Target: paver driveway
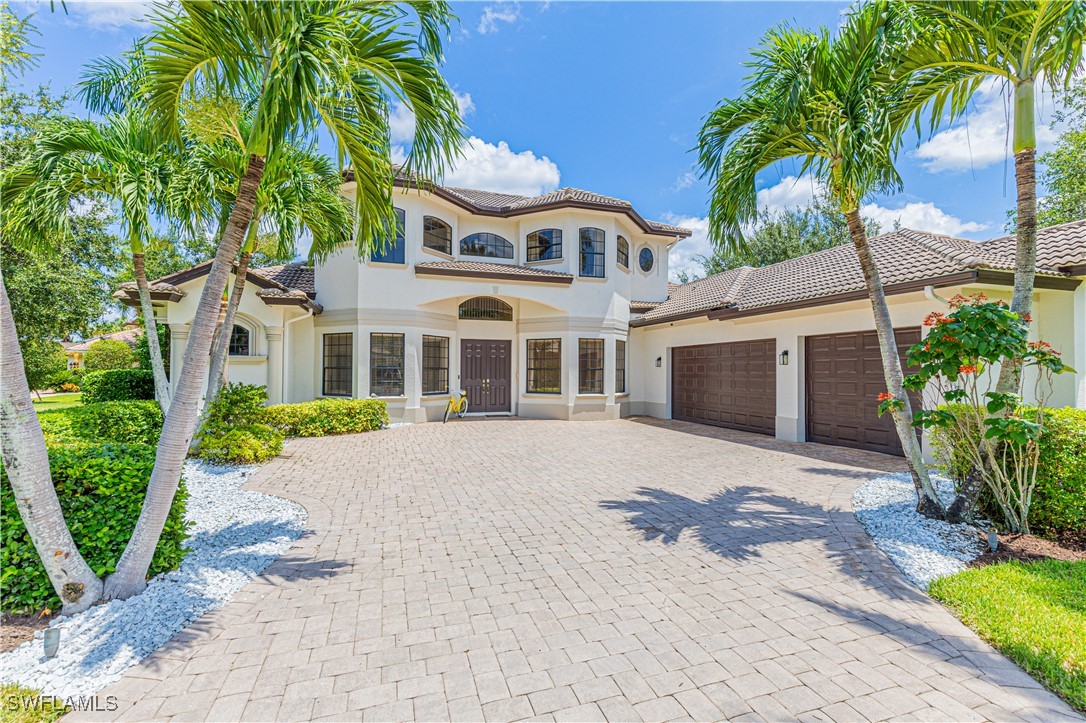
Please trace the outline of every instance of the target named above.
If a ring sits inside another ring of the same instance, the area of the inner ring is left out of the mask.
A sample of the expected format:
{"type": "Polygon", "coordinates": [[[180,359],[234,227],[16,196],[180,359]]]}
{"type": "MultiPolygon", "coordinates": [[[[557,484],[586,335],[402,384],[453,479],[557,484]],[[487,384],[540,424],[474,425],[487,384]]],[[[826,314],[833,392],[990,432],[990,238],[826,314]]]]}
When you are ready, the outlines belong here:
{"type": "Polygon", "coordinates": [[[875,467],[900,464],[891,458],[824,447],[788,445],[760,437],[682,424],[627,421],[588,423],[504,420],[421,425],[358,436],[292,441],[283,456],[255,477],[250,486],[298,500],[309,508],[312,532],[228,605],[202,618],[107,691],[121,698],[119,713],[127,718],[404,720],[471,719],[650,720],[743,718],[1004,720],[1072,717],[1069,709],[903,580],[868,541],[849,510],[850,493],[875,467]]]}

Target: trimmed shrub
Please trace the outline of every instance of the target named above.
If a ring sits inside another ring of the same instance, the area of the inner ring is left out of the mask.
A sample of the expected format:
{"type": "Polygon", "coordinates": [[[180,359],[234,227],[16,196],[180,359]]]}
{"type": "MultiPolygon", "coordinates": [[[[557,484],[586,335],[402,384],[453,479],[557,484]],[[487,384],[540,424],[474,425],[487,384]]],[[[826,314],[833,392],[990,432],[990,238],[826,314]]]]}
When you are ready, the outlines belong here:
{"type": "MultiPolygon", "coordinates": [[[[76,544],[92,569],[101,577],[113,571],[136,525],[155,460],[155,448],[147,445],[55,445],[48,451],[53,481],[62,509],[76,544]]],[[[0,609],[10,612],[34,612],[44,608],[58,610],[62,602],[55,595],[44,568],[18,513],[13,493],[4,472],[0,471],[0,609]]],[[[150,568],[151,575],[177,568],[185,553],[181,546],[185,539],[184,507],[188,496],[182,481],[174,500],[150,568]]]]}
{"type": "Polygon", "coordinates": [[[269,426],[260,424],[253,424],[245,426],[220,428],[222,430],[206,430],[192,452],[193,456],[218,464],[254,464],[266,461],[278,455],[282,450],[284,438],[282,433],[269,426]]]}
{"type": "Polygon", "coordinates": [[[144,444],[153,446],[157,445],[163,423],[163,415],[157,402],[145,400],[136,401],[102,402],[71,408],[71,431],[78,437],[89,442],[110,442],[124,444],[144,444]]]}
{"type": "Polygon", "coordinates": [[[83,400],[85,404],[110,401],[145,400],[154,399],[154,383],[152,371],[138,369],[120,369],[85,373],[82,380],[83,400]]]}
{"type": "Polygon", "coordinates": [[[84,366],[88,372],[112,370],[130,369],[138,364],[138,357],[128,343],[118,339],[102,339],[90,345],[84,356],[84,366]]]}
{"type": "Polygon", "coordinates": [[[258,422],[264,404],[267,398],[266,387],[242,384],[227,384],[221,390],[206,411],[205,420],[192,451],[193,456],[218,464],[253,464],[266,461],[281,453],[284,438],[281,432],[258,422]]]}
{"type": "Polygon", "coordinates": [[[382,400],[370,399],[322,399],[304,403],[276,405],[264,408],[261,413],[261,421],[281,431],[289,437],[313,437],[366,432],[380,429],[388,424],[387,404],[382,400]]]}
{"type": "MultiPolygon", "coordinates": [[[[1074,408],[1050,408],[1045,410],[1044,431],[1039,441],[1039,458],[1037,472],[1037,485],[1034,491],[1029,516],[1030,529],[1036,534],[1047,537],[1057,538],[1069,533],[1082,533],[1086,528],[1086,410],[1074,408]]],[[[970,462],[951,430],[946,428],[934,428],[929,431],[929,443],[939,465],[955,482],[960,483],[969,471],[970,462]]],[[[1001,513],[986,488],[978,501],[978,512],[992,519],[1000,519],[1001,513]]]]}

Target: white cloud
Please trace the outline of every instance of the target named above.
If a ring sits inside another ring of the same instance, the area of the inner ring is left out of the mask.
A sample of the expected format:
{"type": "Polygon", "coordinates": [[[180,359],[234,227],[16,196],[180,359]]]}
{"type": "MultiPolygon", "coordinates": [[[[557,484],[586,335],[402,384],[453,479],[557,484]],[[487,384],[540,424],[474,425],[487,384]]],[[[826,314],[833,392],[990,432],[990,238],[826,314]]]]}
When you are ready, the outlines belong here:
{"type": "Polygon", "coordinates": [[[676,192],[684,190],[691,187],[697,180],[697,175],[692,171],[688,171],[678,177],[670,190],[676,192]]]}
{"type": "Polygon", "coordinates": [[[500,1],[494,4],[485,7],[477,29],[480,34],[487,34],[497,32],[499,28],[499,23],[512,23],[520,18],[520,3],[500,1]]]}
{"type": "MultiPolygon", "coordinates": [[[[393,145],[401,145],[410,144],[414,136],[415,126],[415,115],[405,104],[395,101],[392,106],[389,116],[390,136],[393,145]]],[[[453,92],[458,104],[461,117],[466,118],[476,109],[470,93],[453,92]]]]}
{"type": "Polygon", "coordinates": [[[550,192],[559,186],[560,174],[557,165],[545,156],[537,156],[530,149],[515,153],[504,140],[495,145],[472,135],[462,146],[463,155],[450,172],[446,173],[443,181],[446,185],[466,187],[491,191],[532,196],[550,192]]]}
{"type": "Polygon", "coordinates": [[[964,221],[943,211],[932,202],[910,202],[897,209],[891,209],[872,203],[863,205],[860,210],[862,216],[879,223],[883,232],[893,231],[896,223],[911,229],[961,237],[989,230],[989,225],[971,221],[964,221]]]}
{"type": "MultiPolygon", "coordinates": [[[[950,128],[938,133],[918,146],[913,155],[925,169],[931,172],[980,169],[1002,161],[1013,152],[1012,139],[1008,132],[1008,120],[1010,112],[1001,82],[995,79],[989,79],[983,83],[975,96],[974,104],[967,116],[950,128]]],[[[1038,118],[1036,131],[1039,151],[1043,151],[1053,146],[1059,135],[1048,123],[1056,102],[1038,92],[1038,105],[1044,107],[1038,118]]]]}
{"type": "Polygon", "coordinates": [[[67,10],[75,21],[98,29],[117,30],[129,25],[137,26],[146,23],[145,17],[152,8],[152,3],[135,0],[69,0],[65,4],[67,10]]]}
{"type": "Polygon", "coordinates": [[[698,276],[703,276],[705,272],[703,267],[696,261],[695,256],[710,256],[713,250],[709,240],[707,218],[692,216],[681,216],[671,213],[663,214],[663,220],[667,223],[690,229],[693,233],[690,237],[682,240],[673,246],[669,253],[669,276],[672,281],[678,281],[680,272],[685,271],[698,276]]]}
{"type": "Polygon", "coordinates": [[[785,211],[808,206],[813,200],[824,188],[822,183],[807,175],[802,177],[787,176],[776,184],[758,191],[757,198],[759,209],[767,209],[773,212],[785,211]]]}

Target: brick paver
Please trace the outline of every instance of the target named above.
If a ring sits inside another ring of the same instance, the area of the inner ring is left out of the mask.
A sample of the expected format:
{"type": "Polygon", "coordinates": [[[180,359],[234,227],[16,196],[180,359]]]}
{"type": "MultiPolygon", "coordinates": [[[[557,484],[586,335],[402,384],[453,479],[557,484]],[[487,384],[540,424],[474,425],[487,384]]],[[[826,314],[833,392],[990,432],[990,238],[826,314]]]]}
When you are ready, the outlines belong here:
{"type": "Polygon", "coordinates": [[[893,458],[675,423],[490,420],[404,427],[360,436],[297,440],[249,483],[254,488],[296,500],[308,507],[311,532],[226,606],[201,618],[105,692],[122,701],[116,715],[126,719],[301,720],[472,720],[871,719],[1067,719],[1072,711],[970,632],[937,604],[908,585],[870,542],[850,512],[851,491],[875,471],[901,465],[893,458]]]}

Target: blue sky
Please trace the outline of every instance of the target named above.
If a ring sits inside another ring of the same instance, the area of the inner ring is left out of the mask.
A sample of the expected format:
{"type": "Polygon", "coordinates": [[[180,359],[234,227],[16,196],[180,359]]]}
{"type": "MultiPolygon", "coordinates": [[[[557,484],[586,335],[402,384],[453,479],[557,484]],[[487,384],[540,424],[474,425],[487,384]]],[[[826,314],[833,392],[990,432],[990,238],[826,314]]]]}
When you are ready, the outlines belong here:
{"type": "MultiPolygon", "coordinates": [[[[671,269],[696,266],[691,257],[709,250],[704,228],[708,188],[693,173],[693,147],[702,118],[721,98],[738,94],[745,71],[742,64],[764,30],[783,21],[811,27],[838,24],[844,4],[829,2],[792,3],[748,2],[554,2],[547,3],[477,2],[453,4],[461,23],[447,47],[445,74],[460,96],[470,131],[463,162],[446,177],[446,183],[518,193],[541,193],[559,186],[574,186],[630,200],[644,216],[694,227],[694,237],[676,246],[671,269]]],[[[906,192],[873,200],[864,212],[889,227],[897,218],[906,226],[978,239],[1001,235],[1007,209],[1014,205],[1013,165],[1006,166],[1006,113],[999,87],[992,84],[978,98],[968,120],[922,143],[909,143],[898,160],[906,192]]],[[[139,20],[147,6],[138,2],[82,2],[67,0],[67,14],[46,2],[12,3],[17,12],[35,11],[41,64],[23,79],[27,85],[48,81],[57,90],[74,86],[87,60],[121,51],[147,29],[139,20]]],[[[795,180],[795,168],[781,168],[760,178],[762,204],[779,209],[807,202],[814,188],[809,179],[795,180]]],[[[408,143],[412,123],[405,113],[393,117],[394,142],[408,143]]],[[[1043,112],[1039,132],[1042,152],[1056,138],[1043,112]]]]}

